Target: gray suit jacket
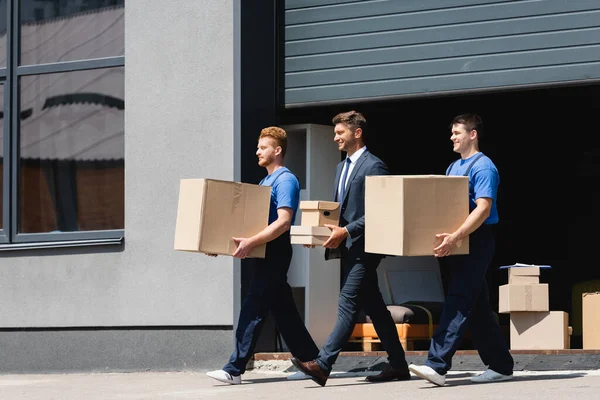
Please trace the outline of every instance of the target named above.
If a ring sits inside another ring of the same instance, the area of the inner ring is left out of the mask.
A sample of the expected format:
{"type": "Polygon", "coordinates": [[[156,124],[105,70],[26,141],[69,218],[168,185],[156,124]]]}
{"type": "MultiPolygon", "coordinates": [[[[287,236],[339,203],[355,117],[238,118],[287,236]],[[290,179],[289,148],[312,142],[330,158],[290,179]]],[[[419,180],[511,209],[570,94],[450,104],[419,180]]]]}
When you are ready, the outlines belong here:
{"type": "MultiPolygon", "coordinates": [[[[386,165],[377,157],[366,150],[359,158],[356,163],[348,180],[344,196],[344,199],[337,199],[337,190],[341,177],[342,169],[344,165],[345,161],[340,162],[336,169],[336,175],[334,189],[334,200],[341,202],[340,219],[340,226],[346,227],[350,235],[352,244],[349,251],[358,256],[364,255],[365,205],[365,177],[371,175],[388,175],[389,173],[386,165]]],[[[327,260],[336,258],[340,258],[340,251],[342,246],[347,247],[346,240],[336,249],[326,249],[325,256],[327,260]]]]}

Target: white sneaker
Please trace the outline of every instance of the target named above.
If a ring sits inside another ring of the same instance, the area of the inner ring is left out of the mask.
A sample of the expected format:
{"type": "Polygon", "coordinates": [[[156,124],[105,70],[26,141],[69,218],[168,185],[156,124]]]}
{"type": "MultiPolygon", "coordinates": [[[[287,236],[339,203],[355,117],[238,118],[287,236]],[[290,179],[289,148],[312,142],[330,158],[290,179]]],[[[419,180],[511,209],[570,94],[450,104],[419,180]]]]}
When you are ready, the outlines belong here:
{"type": "Polygon", "coordinates": [[[408,366],[410,371],[419,377],[424,379],[438,386],[444,386],[445,382],[445,376],[438,373],[430,367],[425,365],[420,366],[412,364],[408,366]]]}
{"type": "Polygon", "coordinates": [[[287,380],[301,380],[310,379],[312,378],[301,371],[298,371],[294,373],[287,376],[287,380]]]}
{"type": "Polygon", "coordinates": [[[475,376],[471,378],[471,382],[478,383],[487,383],[505,381],[513,379],[513,375],[504,375],[496,372],[488,368],[486,371],[479,375],[475,376]]]}
{"type": "Polygon", "coordinates": [[[234,376],[223,370],[213,370],[215,371],[210,371],[206,373],[206,375],[218,381],[229,384],[233,385],[237,385],[241,384],[241,376],[234,376]]]}

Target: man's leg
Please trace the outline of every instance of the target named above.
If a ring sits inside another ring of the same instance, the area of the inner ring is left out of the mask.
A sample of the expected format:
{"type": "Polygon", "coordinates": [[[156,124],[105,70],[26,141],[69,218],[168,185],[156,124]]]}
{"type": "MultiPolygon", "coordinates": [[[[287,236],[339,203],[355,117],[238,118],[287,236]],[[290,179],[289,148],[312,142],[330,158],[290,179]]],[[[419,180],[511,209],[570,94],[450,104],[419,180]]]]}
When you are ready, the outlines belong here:
{"type": "Polygon", "coordinates": [[[470,238],[470,254],[461,256],[450,256],[449,260],[441,263],[440,268],[450,268],[450,277],[448,291],[442,311],[438,328],[433,336],[426,365],[430,367],[441,375],[445,375],[452,365],[452,358],[464,336],[467,326],[467,321],[475,307],[476,302],[484,285],[487,285],[486,278],[486,273],[493,256],[494,243],[493,238],[486,227],[481,232],[473,233],[470,238]]]}
{"type": "Polygon", "coordinates": [[[514,365],[514,361],[510,353],[495,316],[491,308],[489,301],[489,293],[487,284],[485,284],[478,299],[474,310],[469,319],[469,325],[472,335],[474,344],[479,353],[483,363],[491,369],[496,372],[503,375],[512,375],[514,365]]]}
{"type": "Polygon", "coordinates": [[[355,325],[360,309],[360,294],[362,287],[366,269],[363,261],[342,258],[342,268],[348,268],[348,272],[344,283],[341,289],[339,297],[338,312],[336,323],[332,332],[327,339],[316,360],[319,366],[325,371],[330,372],[342,348],[347,342],[355,325]]]}
{"type": "Polygon", "coordinates": [[[310,361],[316,359],[319,351],[310,334],[306,328],[298,311],[293,297],[291,288],[287,282],[287,278],[278,282],[276,290],[276,295],[273,302],[272,312],[276,324],[285,342],[293,356],[303,362],[310,361]]]}
{"type": "Polygon", "coordinates": [[[389,311],[386,306],[379,288],[376,269],[380,260],[376,260],[376,262],[371,262],[366,268],[361,296],[363,307],[365,311],[371,318],[373,325],[384,348],[388,354],[388,360],[391,367],[395,369],[408,371],[408,366],[405,357],[405,352],[401,345],[396,327],[389,311]]]}
{"type": "Polygon", "coordinates": [[[272,275],[268,265],[262,260],[256,260],[256,265],[255,274],[251,283],[248,293],[243,301],[239,316],[236,334],[235,348],[228,363],[222,369],[235,377],[244,373],[248,362],[252,355],[261,330],[264,324],[265,319],[271,307],[273,298],[272,275]]]}

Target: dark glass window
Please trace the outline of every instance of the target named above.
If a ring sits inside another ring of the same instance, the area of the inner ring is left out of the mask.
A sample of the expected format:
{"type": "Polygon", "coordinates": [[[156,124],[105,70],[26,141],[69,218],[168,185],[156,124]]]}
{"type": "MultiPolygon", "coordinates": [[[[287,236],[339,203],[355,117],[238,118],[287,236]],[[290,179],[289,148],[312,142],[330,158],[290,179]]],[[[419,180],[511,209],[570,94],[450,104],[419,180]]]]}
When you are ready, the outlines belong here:
{"type": "Polygon", "coordinates": [[[91,59],[124,55],[124,0],[20,0],[21,39],[20,64],[27,65],[91,59]]]}
{"type": "Polygon", "coordinates": [[[0,68],[6,68],[7,64],[6,62],[7,58],[7,46],[8,42],[7,37],[7,0],[0,0],[0,68]]]}
{"type": "Polygon", "coordinates": [[[2,230],[4,225],[3,226],[4,218],[3,212],[4,206],[4,195],[3,191],[4,187],[4,162],[5,158],[4,147],[4,140],[5,135],[4,130],[4,84],[0,82],[0,116],[3,118],[0,118],[0,230],[2,230]]]}
{"type": "Polygon", "coordinates": [[[19,211],[18,233],[36,233],[123,229],[124,221],[124,67],[117,67],[20,77],[20,108],[19,211]]]}

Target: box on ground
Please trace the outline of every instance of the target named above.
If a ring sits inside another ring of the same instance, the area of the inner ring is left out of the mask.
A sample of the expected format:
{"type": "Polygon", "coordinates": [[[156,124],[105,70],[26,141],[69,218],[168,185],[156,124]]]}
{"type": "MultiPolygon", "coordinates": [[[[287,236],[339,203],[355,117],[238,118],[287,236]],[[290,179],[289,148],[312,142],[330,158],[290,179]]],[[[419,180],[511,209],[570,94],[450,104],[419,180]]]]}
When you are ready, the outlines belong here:
{"type": "MultiPolygon", "coordinates": [[[[249,237],[259,232],[268,226],[271,191],[271,187],[227,181],[208,179],[181,179],[174,245],[174,250],[230,255],[234,253],[237,247],[231,237],[249,237]]],[[[265,258],[266,245],[256,247],[248,257],[265,258]]]]}
{"type": "Polygon", "coordinates": [[[510,318],[510,350],[558,350],[570,348],[570,340],[568,322],[568,313],[560,311],[552,311],[548,312],[519,312],[511,313],[510,318]]]}
{"type": "Polygon", "coordinates": [[[316,226],[292,226],[290,232],[291,244],[322,245],[330,237],[331,233],[330,229],[326,227],[316,226]]]}
{"type": "Polygon", "coordinates": [[[590,293],[583,293],[582,298],[582,329],[583,349],[600,349],[600,318],[597,317],[600,315],[600,292],[594,292],[590,293]]]}
{"type": "MultiPolygon", "coordinates": [[[[366,176],[365,191],[365,251],[371,253],[405,256],[418,256],[433,255],[433,249],[439,242],[435,235],[441,233],[453,233],[465,220],[469,213],[469,190],[468,177],[432,175],[401,175],[397,176],[366,176]]],[[[455,247],[450,255],[469,254],[469,241],[466,239],[461,242],[460,247],[455,247]]]]}
{"type": "Polygon", "coordinates": [[[302,213],[301,220],[301,226],[324,226],[325,224],[338,225],[339,223],[340,209],[340,202],[322,201],[301,201],[299,207],[302,213]]]}
{"type": "Polygon", "coordinates": [[[499,286],[499,313],[525,312],[530,311],[545,312],[549,311],[549,289],[548,284],[541,284],[519,285],[508,284],[499,286]]]}

